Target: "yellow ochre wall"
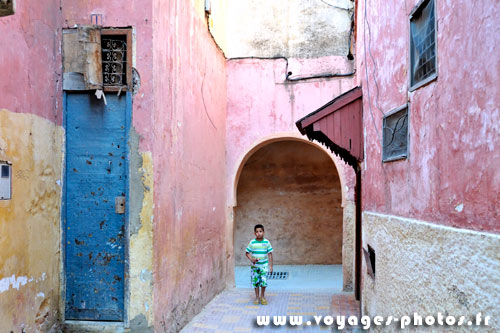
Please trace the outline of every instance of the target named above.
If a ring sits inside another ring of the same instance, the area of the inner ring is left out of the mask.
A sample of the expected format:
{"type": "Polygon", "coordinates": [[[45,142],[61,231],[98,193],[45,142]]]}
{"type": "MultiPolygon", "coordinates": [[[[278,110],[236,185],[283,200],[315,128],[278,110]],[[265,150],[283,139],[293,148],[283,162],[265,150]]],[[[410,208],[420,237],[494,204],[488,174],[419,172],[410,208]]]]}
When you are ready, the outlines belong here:
{"type": "Polygon", "coordinates": [[[64,134],[63,128],[37,115],[11,112],[5,109],[0,109],[0,160],[12,162],[12,200],[0,200],[0,332],[19,332],[23,329],[27,332],[44,331],[56,325],[60,294],[60,220],[62,181],[61,158],[64,134]]]}

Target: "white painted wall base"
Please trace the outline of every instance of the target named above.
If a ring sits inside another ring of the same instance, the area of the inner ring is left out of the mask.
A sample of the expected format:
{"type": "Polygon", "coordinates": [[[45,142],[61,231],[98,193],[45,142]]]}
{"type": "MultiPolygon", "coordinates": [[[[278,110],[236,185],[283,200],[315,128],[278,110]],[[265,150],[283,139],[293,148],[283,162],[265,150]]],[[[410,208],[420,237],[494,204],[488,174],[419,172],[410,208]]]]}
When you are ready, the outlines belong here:
{"type": "MultiPolygon", "coordinates": [[[[366,250],[368,244],[376,251],[375,280],[366,274],[366,263],[363,257],[363,270],[362,313],[371,316],[399,316],[415,314],[436,316],[439,311],[442,315],[467,316],[467,321],[481,311],[483,319],[486,315],[491,317],[489,327],[452,327],[450,331],[468,332],[478,330],[482,332],[500,332],[500,235],[453,228],[428,223],[421,221],[367,212],[363,212],[363,246],[366,250]]],[[[392,325],[390,329],[382,326],[381,330],[388,331],[396,330],[397,325],[392,325]]],[[[443,331],[443,327],[433,326],[432,331],[443,331]]]]}

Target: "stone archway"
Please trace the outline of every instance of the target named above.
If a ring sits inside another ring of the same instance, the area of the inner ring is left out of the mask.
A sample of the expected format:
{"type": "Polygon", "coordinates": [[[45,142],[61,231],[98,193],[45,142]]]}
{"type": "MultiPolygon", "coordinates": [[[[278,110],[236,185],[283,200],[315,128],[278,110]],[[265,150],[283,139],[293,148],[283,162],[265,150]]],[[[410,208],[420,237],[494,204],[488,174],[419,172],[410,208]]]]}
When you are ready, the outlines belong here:
{"type": "Polygon", "coordinates": [[[253,226],[259,222],[266,226],[266,238],[272,239],[273,247],[277,250],[274,256],[275,264],[294,265],[321,264],[342,264],[343,221],[342,190],[340,179],[337,169],[330,156],[322,150],[309,143],[293,140],[271,142],[261,147],[248,158],[242,169],[237,186],[238,205],[234,208],[234,251],[235,265],[247,265],[244,256],[244,249],[253,234],[253,226]]]}

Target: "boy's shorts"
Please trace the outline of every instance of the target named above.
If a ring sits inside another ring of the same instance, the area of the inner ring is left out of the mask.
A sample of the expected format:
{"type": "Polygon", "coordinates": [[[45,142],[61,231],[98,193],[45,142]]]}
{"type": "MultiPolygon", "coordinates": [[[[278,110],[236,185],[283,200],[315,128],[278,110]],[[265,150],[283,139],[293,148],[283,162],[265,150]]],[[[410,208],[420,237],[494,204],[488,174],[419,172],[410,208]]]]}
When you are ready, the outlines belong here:
{"type": "Polygon", "coordinates": [[[267,282],[268,266],[269,265],[265,264],[263,265],[255,266],[251,266],[251,281],[252,285],[254,288],[263,287],[267,287],[267,282]]]}

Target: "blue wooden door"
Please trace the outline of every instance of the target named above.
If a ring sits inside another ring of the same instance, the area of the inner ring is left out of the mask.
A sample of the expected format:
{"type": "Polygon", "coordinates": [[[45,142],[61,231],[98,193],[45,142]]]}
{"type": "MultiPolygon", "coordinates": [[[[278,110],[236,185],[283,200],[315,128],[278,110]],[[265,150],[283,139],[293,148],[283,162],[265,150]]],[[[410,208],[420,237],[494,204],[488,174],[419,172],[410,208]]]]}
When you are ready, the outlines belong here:
{"type": "Polygon", "coordinates": [[[127,121],[131,103],[130,93],[119,97],[114,94],[107,94],[107,105],[92,94],[67,93],[65,101],[66,131],[65,250],[66,297],[65,318],[69,320],[85,320],[124,321],[125,252],[127,241],[127,214],[121,211],[123,202],[128,193],[127,136],[127,121]]]}

